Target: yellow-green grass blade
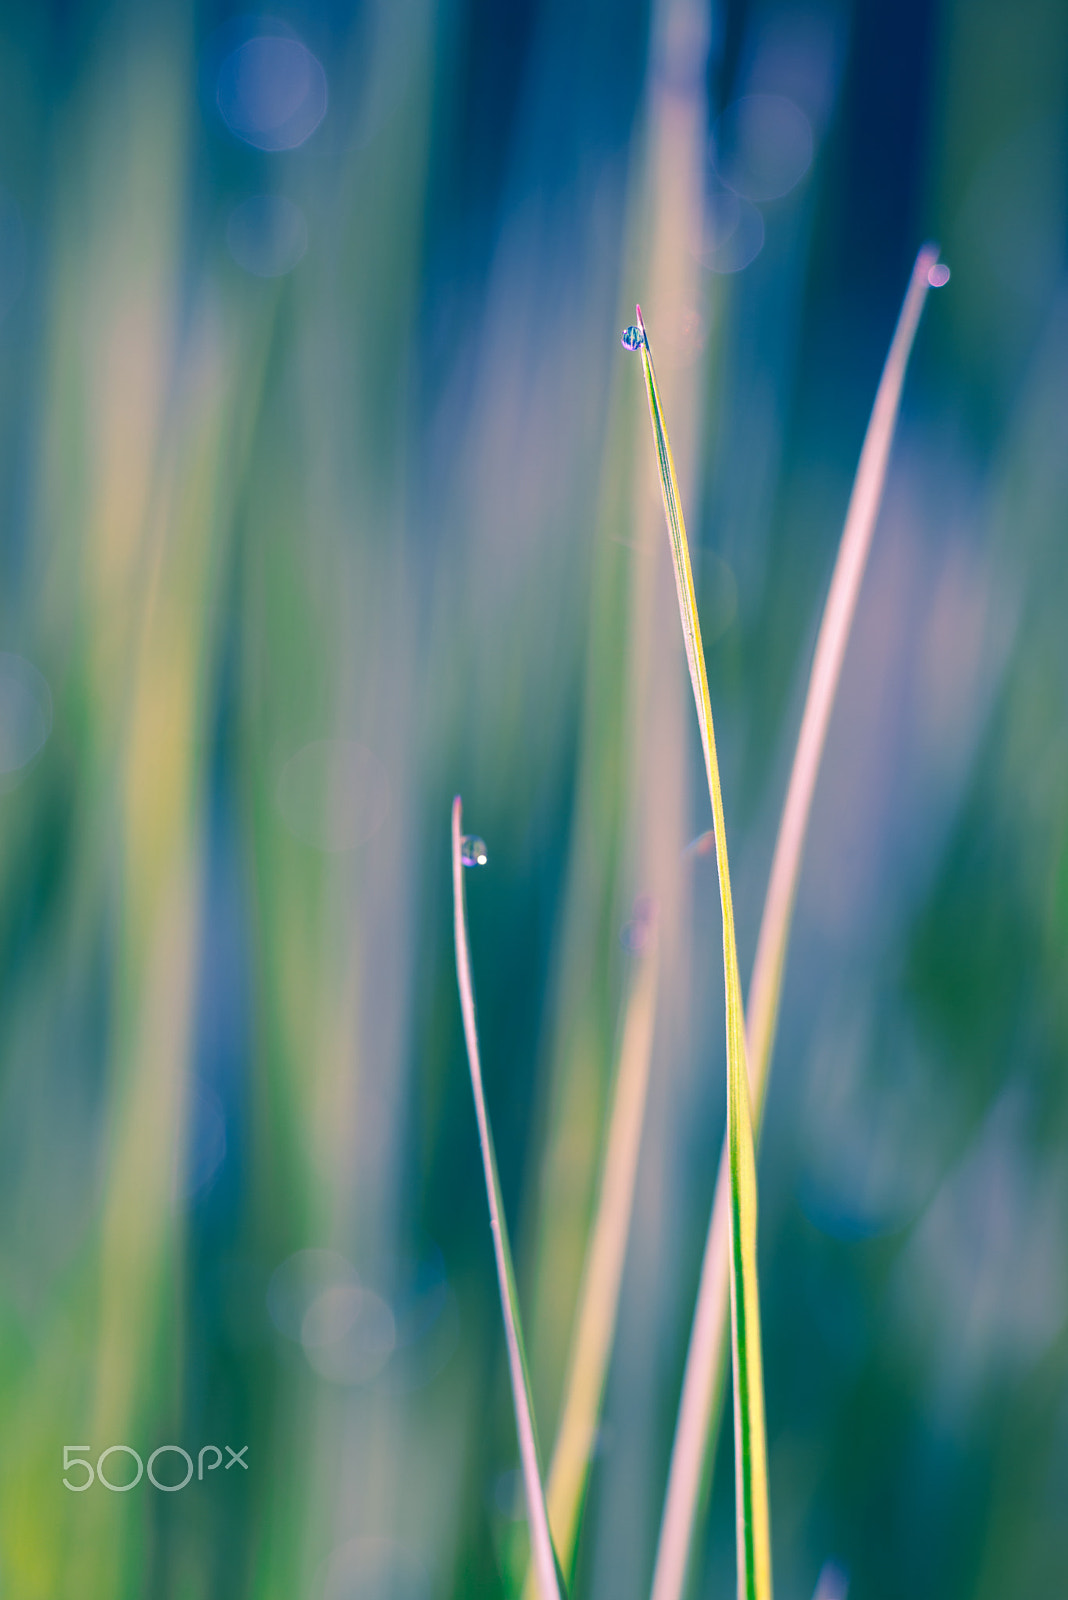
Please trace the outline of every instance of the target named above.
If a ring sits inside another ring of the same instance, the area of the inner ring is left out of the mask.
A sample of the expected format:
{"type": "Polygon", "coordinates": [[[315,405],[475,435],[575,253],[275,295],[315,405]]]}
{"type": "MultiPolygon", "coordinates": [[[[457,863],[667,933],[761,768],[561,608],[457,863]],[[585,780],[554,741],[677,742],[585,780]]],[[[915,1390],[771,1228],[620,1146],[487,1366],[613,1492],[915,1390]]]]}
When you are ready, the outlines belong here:
{"type": "Polygon", "coordinates": [[[498,1275],[521,1462],[528,1512],[532,1561],[541,1600],[563,1600],[564,1591],[551,1538],[541,1472],[518,1301],[494,1147],[484,1098],[467,927],[462,837],[462,798],[455,796],[452,813],[452,853],[455,945],[458,983],[465,1036],[488,1199],[492,1237],[498,1275]]]}
{"type": "Polygon", "coordinates": [[[757,1192],[743,1005],[737,955],[721,787],[705,662],[680,495],[648,339],[639,308],[636,313],[642,337],[641,354],[668,529],[686,653],[697,710],[712,810],[722,914],[727,1060],[727,1124],[732,1354],[735,1430],[737,1575],[739,1600],[770,1600],[772,1589],[763,1379],[756,1252],[757,1192]]]}
{"type": "MultiPolygon", "coordinates": [[[[774,1039],[789,932],[814,789],[838,683],[881,500],[906,370],[938,252],[935,245],[925,245],[917,256],[881,378],[860,458],[819,633],[762,915],[747,1007],[747,1038],[753,1120],[759,1131],[774,1039]]],[[[722,1400],[729,1265],[729,1147],[725,1136],[702,1267],[683,1384],[653,1582],[653,1600],[681,1600],[696,1516],[712,1440],[716,1437],[722,1400]]]]}

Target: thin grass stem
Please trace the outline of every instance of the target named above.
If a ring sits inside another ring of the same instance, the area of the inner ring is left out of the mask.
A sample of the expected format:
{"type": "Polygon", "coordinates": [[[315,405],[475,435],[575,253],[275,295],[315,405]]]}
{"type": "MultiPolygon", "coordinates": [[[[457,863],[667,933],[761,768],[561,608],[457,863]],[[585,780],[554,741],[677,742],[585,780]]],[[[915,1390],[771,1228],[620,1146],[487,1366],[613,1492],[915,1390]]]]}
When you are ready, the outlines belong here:
{"type": "Polygon", "coordinates": [[[642,336],[641,353],[671,549],[686,654],[697,711],[713,818],[722,915],[727,1061],[727,1138],[729,1165],[728,1228],[735,1438],[736,1530],[738,1594],[741,1600],[770,1600],[772,1590],[763,1380],[756,1254],[757,1194],[754,1145],[750,1108],[744,1013],[738,964],[722,794],[705,662],[680,494],[646,329],[638,306],[637,323],[642,336]]]}
{"type": "MultiPolygon", "coordinates": [[[[861,453],[819,633],[760,925],[746,1017],[750,1086],[754,1125],[759,1132],[776,1026],[788,938],[812,800],[834,700],[883,491],[905,374],[938,251],[929,243],[918,253],[882,374],[861,453]]],[[[682,1600],[695,1520],[722,1405],[729,1270],[729,1129],[721,1155],[687,1358],[652,1589],[652,1600],[682,1600]]]]}
{"type": "Polygon", "coordinates": [[[541,1600],[564,1600],[565,1593],[550,1533],[539,1458],[531,1394],[521,1328],[519,1307],[493,1141],[484,1098],[467,926],[462,837],[462,805],[460,796],[455,797],[452,810],[452,857],[455,943],[458,986],[488,1199],[492,1237],[500,1291],[522,1471],[527,1503],[533,1567],[541,1600]]]}

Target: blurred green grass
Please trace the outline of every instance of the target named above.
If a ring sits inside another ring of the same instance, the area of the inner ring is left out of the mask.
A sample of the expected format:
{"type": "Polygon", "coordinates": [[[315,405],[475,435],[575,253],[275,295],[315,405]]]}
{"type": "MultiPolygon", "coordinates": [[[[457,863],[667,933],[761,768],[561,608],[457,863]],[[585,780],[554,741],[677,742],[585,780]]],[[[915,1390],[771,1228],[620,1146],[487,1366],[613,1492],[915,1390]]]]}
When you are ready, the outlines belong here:
{"type": "MultiPolygon", "coordinates": [[[[1068,1567],[1065,1216],[1066,505],[1065,137],[1068,25],[1056,4],[870,7],[823,13],[685,8],[434,7],[293,8],[284,26],[323,64],[330,100],[321,125],[293,149],[260,148],[228,130],[215,100],[219,65],[250,34],[212,6],[8,8],[0,44],[0,650],[33,663],[51,694],[0,660],[0,1591],[16,1600],[205,1595],[514,1593],[526,1570],[510,1401],[451,965],[445,811],[457,788],[491,859],[470,890],[486,1076],[544,1439],[554,1432],[623,995],[636,957],[618,941],[637,895],[656,894],[663,950],[690,949],[658,1030],[621,1324],[578,1555],[576,1594],[622,1594],[647,1585],[723,1117],[715,879],[681,850],[707,824],[681,675],[659,510],[628,447],[641,398],[623,392],[617,330],[652,276],[679,322],[678,366],[661,374],[692,502],[698,603],[723,621],[709,648],[745,979],[817,620],[875,382],[916,243],[937,235],[954,277],[929,308],[815,808],[761,1159],[761,1271],[775,1567],[780,1595],[807,1596],[832,1557],[861,1594],[1046,1599],[1068,1567]],[[816,140],[812,168],[786,197],[760,203],[765,246],[742,272],[711,273],[691,255],[697,210],[720,192],[705,141],[722,108],[750,91],[801,102],[816,140]],[[63,1489],[63,1444],[249,1445],[249,1472],[223,1470],[177,1494],[63,1489]],[[281,1331],[266,1298],[279,1266],[304,1250],[334,1251],[326,1302],[356,1319],[322,1347],[281,1331]],[[227,251],[233,208],[266,193],[301,208],[308,251],[287,274],[260,278],[227,251]],[[640,259],[644,184],[665,125],[673,194],[666,262],[640,259]]],[[[697,1592],[729,1592],[734,1558],[729,1473],[718,1465],[697,1592]]]]}

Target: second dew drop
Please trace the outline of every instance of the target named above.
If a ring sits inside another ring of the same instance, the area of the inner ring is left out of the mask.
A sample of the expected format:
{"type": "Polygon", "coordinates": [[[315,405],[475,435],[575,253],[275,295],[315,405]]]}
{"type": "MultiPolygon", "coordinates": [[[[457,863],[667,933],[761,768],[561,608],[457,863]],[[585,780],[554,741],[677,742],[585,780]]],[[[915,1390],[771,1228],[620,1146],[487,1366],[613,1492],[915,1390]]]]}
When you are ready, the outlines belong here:
{"type": "Polygon", "coordinates": [[[487,863],[488,857],[484,841],[479,837],[472,835],[464,835],[461,840],[461,861],[465,867],[483,866],[487,863]]]}

